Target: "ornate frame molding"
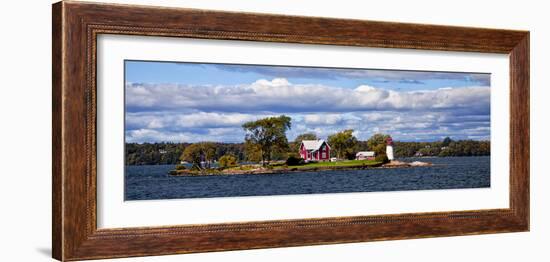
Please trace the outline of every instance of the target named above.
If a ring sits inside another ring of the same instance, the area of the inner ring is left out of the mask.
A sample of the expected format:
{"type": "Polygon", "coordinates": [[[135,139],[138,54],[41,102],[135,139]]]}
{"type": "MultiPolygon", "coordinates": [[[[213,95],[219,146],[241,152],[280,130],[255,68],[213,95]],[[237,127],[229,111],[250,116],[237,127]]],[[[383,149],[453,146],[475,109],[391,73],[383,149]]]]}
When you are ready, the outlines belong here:
{"type": "Polygon", "coordinates": [[[53,169],[53,257],[60,260],[75,260],[245,249],[431,237],[529,231],[529,146],[529,122],[529,31],[519,31],[335,19],[211,11],[188,9],[104,4],[64,1],[53,5],[53,79],[52,83],[53,169]],[[96,44],[98,34],[115,34],[279,42],[433,50],[501,53],[510,54],[511,117],[510,122],[510,208],[486,210],[307,219],[254,222],[111,229],[98,229],[96,225],[96,44]]]}

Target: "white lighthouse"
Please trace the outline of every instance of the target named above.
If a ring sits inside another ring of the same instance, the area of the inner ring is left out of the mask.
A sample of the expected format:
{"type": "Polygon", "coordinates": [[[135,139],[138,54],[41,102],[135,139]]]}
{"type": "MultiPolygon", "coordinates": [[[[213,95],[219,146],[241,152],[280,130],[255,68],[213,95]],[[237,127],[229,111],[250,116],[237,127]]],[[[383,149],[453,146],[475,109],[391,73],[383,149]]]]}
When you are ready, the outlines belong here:
{"type": "Polygon", "coordinates": [[[393,141],[391,137],[388,137],[386,140],[387,144],[386,149],[386,154],[388,158],[388,160],[393,161],[394,159],[393,145],[393,141]]]}

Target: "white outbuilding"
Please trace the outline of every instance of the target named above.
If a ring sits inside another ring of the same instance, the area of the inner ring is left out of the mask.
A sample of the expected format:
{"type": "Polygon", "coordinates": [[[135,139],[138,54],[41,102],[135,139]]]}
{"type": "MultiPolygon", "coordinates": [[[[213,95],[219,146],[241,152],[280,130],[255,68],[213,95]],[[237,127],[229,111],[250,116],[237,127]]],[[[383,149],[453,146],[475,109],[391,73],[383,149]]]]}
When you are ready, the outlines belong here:
{"type": "Polygon", "coordinates": [[[367,160],[365,159],[371,160],[375,158],[375,152],[373,151],[361,151],[357,153],[356,154],[356,160],[367,160]]]}

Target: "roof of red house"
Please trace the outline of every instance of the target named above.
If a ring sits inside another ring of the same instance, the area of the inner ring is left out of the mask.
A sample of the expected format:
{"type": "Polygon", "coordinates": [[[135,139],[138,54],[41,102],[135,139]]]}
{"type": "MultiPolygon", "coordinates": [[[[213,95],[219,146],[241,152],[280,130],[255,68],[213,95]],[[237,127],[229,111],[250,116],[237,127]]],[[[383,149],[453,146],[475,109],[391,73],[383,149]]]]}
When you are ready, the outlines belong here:
{"type": "Polygon", "coordinates": [[[304,146],[306,150],[317,150],[321,147],[323,143],[326,143],[329,148],[331,147],[325,142],[327,141],[320,139],[322,140],[303,140],[302,143],[304,146]]]}

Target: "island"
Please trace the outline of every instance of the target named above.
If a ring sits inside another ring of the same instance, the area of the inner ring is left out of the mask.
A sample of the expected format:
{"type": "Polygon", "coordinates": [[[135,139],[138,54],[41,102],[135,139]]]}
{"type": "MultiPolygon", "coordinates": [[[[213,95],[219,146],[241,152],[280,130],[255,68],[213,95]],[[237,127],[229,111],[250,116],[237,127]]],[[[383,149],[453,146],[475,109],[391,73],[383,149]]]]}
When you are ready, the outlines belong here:
{"type": "Polygon", "coordinates": [[[379,167],[383,166],[384,162],[372,160],[347,160],[349,161],[327,162],[311,162],[298,165],[288,165],[284,162],[277,162],[273,163],[268,166],[263,166],[259,164],[249,164],[234,166],[223,168],[191,169],[184,168],[180,165],[176,166],[175,170],[170,171],[170,174],[178,176],[185,175],[221,175],[258,174],[276,174],[296,172],[321,171],[328,170],[341,170],[362,169],[379,167]]]}
{"type": "Polygon", "coordinates": [[[229,154],[220,157],[218,161],[205,161],[208,159],[212,160],[216,150],[215,145],[211,143],[198,143],[190,146],[182,153],[182,159],[189,160],[186,165],[178,165],[168,173],[175,176],[234,175],[267,174],[283,174],[295,172],[314,172],[334,170],[347,170],[373,168],[394,168],[431,166],[431,163],[417,161],[410,163],[394,160],[394,140],[388,135],[375,135],[368,141],[373,151],[357,151],[357,140],[353,134],[353,130],[344,130],[328,137],[328,141],[318,138],[313,134],[302,134],[296,138],[294,147],[297,152],[288,152],[286,161],[272,160],[273,152],[279,148],[284,148],[288,147],[285,131],[290,127],[290,118],[282,116],[277,118],[273,117],[247,123],[242,126],[249,132],[246,138],[246,142],[249,148],[256,148],[259,163],[238,163],[236,156],[229,154]]]}

